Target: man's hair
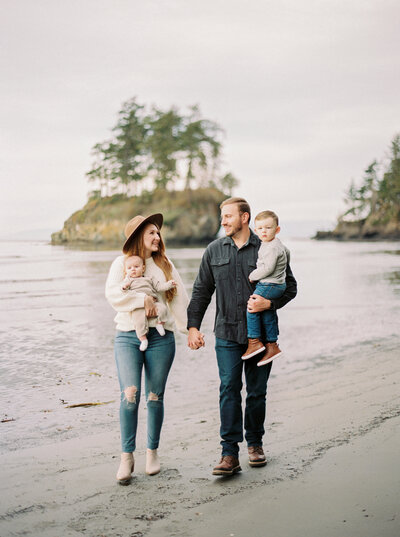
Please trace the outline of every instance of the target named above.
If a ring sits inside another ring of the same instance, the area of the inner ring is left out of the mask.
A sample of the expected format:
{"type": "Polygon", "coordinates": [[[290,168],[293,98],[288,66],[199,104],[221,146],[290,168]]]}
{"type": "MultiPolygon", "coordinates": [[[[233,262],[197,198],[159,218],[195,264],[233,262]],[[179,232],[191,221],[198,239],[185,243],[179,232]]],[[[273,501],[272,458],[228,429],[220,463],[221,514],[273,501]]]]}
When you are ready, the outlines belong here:
{"type": "Polygon", "coordinates": [[[267,218],[272,218],[275,222],[277,227],[279,224],[279,220],[277,215],[273,211],[267,210],[265,211],[263,211],[257,214],[255,218],[255,221],[263,220],[267,218]]]}
{"type": "Polygon", "coordinates": [[[237,204],[240,213],[245,213],[245,212],[249,214],[249,222],[251,218],[251,212],[250,207],[248,203],[244,198],[238,197],[232,197],[223,201],[220,205],[220,209],[221,209],[226,205],[233,204],[237,204]]]}

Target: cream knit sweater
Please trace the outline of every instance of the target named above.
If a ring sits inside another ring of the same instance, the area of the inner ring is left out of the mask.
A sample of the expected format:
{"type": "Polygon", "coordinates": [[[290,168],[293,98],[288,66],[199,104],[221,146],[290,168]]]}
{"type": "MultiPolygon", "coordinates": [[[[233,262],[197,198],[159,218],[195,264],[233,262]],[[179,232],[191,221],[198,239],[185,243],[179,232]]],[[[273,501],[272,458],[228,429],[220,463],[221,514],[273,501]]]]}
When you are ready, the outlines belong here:
{"type": "MultiPolygon", "coordinates": [[[[120,288],[125,276],[124,271],[124,256],[122,255],[115,259],[111,266],[106,283],[105,294],[110,305],[118,312],[114,319],[116,323],[116,329],[122,331],[128,331],[135,330],[135,326],[131,314],[132,310],[139,308],[144,308],[144,302],[145,294],[131,290],[124,291],[120,288]]],[[[171,302],[167,302],[165,298],[165,292],[160,293],[163,303],[167,305],[168,316],[164,326],[166,330],[172,331],[176,328],[183,333],[187,333],[187,315],[188,297],[183,283],[175,267],[170,260],[172,267],[172,278],[177,284],[177,293],[171,302]]],[[[163,272],[155,263],[152,257],[146,260],[145,276],[152,276],[157,280],[161,282],[167,281],[163,272]]],[[[153,328],[156,324],[156,318],[150,318],[148,325],[153,328]]]]}

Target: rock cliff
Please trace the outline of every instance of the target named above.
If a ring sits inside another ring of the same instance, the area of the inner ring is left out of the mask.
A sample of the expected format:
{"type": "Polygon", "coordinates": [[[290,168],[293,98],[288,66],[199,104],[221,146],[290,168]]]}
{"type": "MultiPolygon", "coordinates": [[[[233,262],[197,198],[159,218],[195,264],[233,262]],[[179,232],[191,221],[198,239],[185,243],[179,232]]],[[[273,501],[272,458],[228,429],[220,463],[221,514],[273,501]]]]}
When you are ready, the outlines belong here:
{"type": "Polygon", "coordinates": [[[80,210],[71,215],[64,224],[63,229],[52,234],[51,240],[53,244],[62,244],[113,245],[118,246],[123,244],[124,240],[123,230],[127,221],[137,214],[147,215],[160,212],[164,215],[163,237],[168,245],[197,245],[206,244],[214,239],[220,227],[220,216],[219,205],[227,196],[219,190],[212,188],[202,188],[204,189],[177,191],[156,190],[152,192],[146,192],[140,196],[128,197],[119,194],[109,197],[92,199],[80,210]]]}
{"type": "Polygon", "coordinates": [[[400,221],[397,219],[388,219],[381,215],[373,213],[364,219],[352,221],[346,220],[339,218],[336,227],[331,231],[318,231],[314,238],[318,240],[330,239],[337,240],[400,240],[400,221]]]}

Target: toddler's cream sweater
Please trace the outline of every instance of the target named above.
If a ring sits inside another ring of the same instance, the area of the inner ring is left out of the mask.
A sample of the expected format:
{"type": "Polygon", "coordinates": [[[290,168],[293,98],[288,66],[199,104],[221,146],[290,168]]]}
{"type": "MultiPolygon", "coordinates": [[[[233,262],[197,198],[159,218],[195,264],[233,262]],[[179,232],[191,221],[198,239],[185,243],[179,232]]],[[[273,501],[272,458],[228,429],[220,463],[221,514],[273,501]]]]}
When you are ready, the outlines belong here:
{"type": "MultiPolygon", "coordinates": [[[[125,276],[124,271],[124,256],[122,255],[115,259],[111,266],[106,283],[105,294],[110,305],[118,312],[114,319],[116,323],[116,329],[122,331],[128,331],[135,330],[135,326],[131,314],[132,310],[139,308],[144,308],[144,302],[145,294],[132,290],[122,291],[121,286],[125,276]]],[[[167,306],[168,316],[164,326],[166,330],[172,331],[176,328],[183,333],[187,333],[187,315],[188,297],[186,290],[178,272],[170,260],[172,267],[172,278],[177,284],[177,292],[172,301],[167,303],[164,292],[159,293],[164,302],[167,306]]],[[[155,263],[152,257],[146,260],[145,276],[152,276],[157,280],[161,282],[167,281],[163,272],[155,263]]],[[[148,323],[150,327],[156,326],[156,318],[150,318],[148,323]]]]}

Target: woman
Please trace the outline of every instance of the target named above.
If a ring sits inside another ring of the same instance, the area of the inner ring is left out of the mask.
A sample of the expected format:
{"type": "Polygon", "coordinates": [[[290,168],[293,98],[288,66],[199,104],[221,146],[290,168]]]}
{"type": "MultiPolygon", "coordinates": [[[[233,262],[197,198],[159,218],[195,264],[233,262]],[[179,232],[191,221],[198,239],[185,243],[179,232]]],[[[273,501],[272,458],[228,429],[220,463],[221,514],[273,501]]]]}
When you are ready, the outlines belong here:
{"type": "Polygon", "coordinates": [[[165,323],[165,335],[160,335],[155,327],[157,312],[153,297],[133,291],[122,290],[122,283],[124,279],[124,256],[119,256],[112,263],[106,284],[106,298],[117,313],[115,318],[117,331],[114,344],[116,362],[121,392],[120,420],[122,451],[120,464],[117,474],[117,481],[121,484],[129,484],[134,467],[134,453],[136,446],[136,435],[139,403],[141,391],[141,377],[143,366],[145,371],[145,388],[147,403],[147,435],[146,474],[155,475],[161,470],[157,452],[164,413],[163,398],[167,379],[175,354],[175,341],[173,332],[175,327],[186,333],[186,312],[188,297],[179,274],[165,253],[165,247],[160,232],[164,217],[160,214],[154,214],[146,217],[139,215],[130,220],[125,227],[125,235],[127,239],[123,247],[123,253],[128,256],[135,255],[145,260],[145,276],[152,276],[160,282],[165,282],[172,279],[176,282],[176,287],[160,294],[167,307],[167,317],[165,323]],[[144,352],[139,350],[140,342],[136,334],[132,313],[136,308],[145,308],[149,326],[148,347],[144,352]]]}

